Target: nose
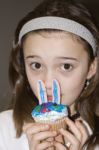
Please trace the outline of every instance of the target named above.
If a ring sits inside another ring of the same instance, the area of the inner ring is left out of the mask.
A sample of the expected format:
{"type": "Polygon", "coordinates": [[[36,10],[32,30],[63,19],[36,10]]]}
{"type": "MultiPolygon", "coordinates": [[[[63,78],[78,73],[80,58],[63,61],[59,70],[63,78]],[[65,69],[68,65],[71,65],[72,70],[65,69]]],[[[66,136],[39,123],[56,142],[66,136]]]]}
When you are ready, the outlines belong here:
{"type": "Polygon", "coordinates": [[[55,80],[54,75],[50,72],[46,73],[46,75],[44,77],[43,81],[45,85],[45,87],[47,91],[47,92],[51,93],[52,87],[52,82],[54,78],[55,80]]]}

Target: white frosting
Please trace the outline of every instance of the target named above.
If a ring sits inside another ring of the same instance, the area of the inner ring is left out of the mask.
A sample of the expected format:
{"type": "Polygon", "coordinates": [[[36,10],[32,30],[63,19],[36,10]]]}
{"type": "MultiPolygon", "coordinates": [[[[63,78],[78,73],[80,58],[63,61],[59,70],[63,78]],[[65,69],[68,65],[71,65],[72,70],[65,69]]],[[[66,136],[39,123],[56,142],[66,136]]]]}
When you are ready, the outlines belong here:
{"type": "Polygon", "coordinates": [[[40,115],[40,113],[38,116],[34,117],[34,120],[37,122],[44,122],[49,121],[53,122],[60,119],[65,117],[69,115],[68,114],[66,110],[60,113],[60,112],[53,111],[47,112],[43,114],[40,115]]]}

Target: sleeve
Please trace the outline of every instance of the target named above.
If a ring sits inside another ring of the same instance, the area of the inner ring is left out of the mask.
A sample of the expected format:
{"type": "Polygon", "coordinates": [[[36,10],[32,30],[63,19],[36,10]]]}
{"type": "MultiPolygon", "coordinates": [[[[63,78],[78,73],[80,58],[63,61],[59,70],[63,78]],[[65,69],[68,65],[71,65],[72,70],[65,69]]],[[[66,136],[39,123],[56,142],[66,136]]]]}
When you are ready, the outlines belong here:
{"type": "Polygon", "coordinates": [[[12,111],[10,110],[6,110],[8,111],[4,111],[0,113],[0,150],[9,150],[10,149],[11,150],[10,145],[11,147],[10,143],[11,145],[11,134],[13,131],[13,126],[12,115],[12,111]]]}
{"type": "MultiPolygon", "coordinates": [[[[5,150],[6,149],[4,145],[3,137],[0,131],[0,150],[5,150]]],[[[1,130],[1,129],[0,128],[0,130],[1,130]]]]}
{"type": "Polygon", "coordinates": [[[99,146],[98,145],[95,149],[95,150],[99,150],[99,146]]]}
{"type": "Polygon", "coordinates": [[[6,134],[5,136],[4,122],[4,119],[2,114],[0,114],[0,150],[6,150],[5,138],[6,134]]]}

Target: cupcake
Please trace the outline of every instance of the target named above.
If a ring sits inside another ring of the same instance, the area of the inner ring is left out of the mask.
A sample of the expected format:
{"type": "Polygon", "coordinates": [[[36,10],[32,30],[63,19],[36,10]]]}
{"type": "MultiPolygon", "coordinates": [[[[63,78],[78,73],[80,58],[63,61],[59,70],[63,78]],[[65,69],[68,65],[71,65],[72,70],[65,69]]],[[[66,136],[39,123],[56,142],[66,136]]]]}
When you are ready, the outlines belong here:
{"type": "Polygon", "coordinates": [[[34,108],[32,112],[32,116],[35,122],[41,123],[44,124],[50,124],[50,129],[53,130],[57,130],[61,128],[66,128],[66,124],[65,117],[69,116],[68,115],[68,107],[66,105],[60,104],[60,90],[58,82],[55,80],[53,80],[52,89],[52,101],[49,102],[47,99],[47,96],[44,84],[42,81],[38,81],[38,87],[39,101],[39,105],[38,105],[34,108]]]}
{"type": "Polygon", "coordinates": [[[46,102],[48,103],[44,103],[37,106],[33,109],[32,114],[33,119],[34,117],[35,122],[41,123],[45,124],[44,123],[50,124],[51,128],[51,130],[58,130],[60,128],[66,128],[65,116],[66,118],[68,115],[68,109],[65,105],[53,103],[54,102],[46,102]]]}

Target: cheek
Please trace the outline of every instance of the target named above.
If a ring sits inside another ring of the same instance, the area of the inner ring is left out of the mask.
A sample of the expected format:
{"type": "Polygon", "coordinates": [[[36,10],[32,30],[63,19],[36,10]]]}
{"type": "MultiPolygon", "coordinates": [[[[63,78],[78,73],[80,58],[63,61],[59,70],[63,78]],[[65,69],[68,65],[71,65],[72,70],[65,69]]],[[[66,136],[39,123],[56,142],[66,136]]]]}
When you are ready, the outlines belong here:
{"type": "Polygon", "coordinates": [[[74,76],[70,78],[66,78],[63,80],[61,80],[61,92],[63,95],[62,99],[62,103],[70,105],[72,103],[77,99],[81,92],[84,86],[86,78],[84,77],[86,76],[81,75],[83,76],[76,75],[78,76],[74,76]]]}
{"type": "Polygon", "coordinates": [[[39,79],[37,76],[33,75],[31,71],[27,68],[26,69],[26,73],[29,84],[33,92],[36,96],[38,96],[37,93],[38,93],[37,90],[37,82],[39,79]]]}
{"type": "Polygon", "coordinates": [[[81,89],[84,84],[87,77],[87,71],[83,72],[83,70],[81,71],[82,70],[78,71],[67,76],[63,76],[65,77],[61,76],[60,79],[61,86],[63,87],[64,90],[64,88],[68,89],[72,89],[71,90],[76,88],[81,87],[81,89]]]}

